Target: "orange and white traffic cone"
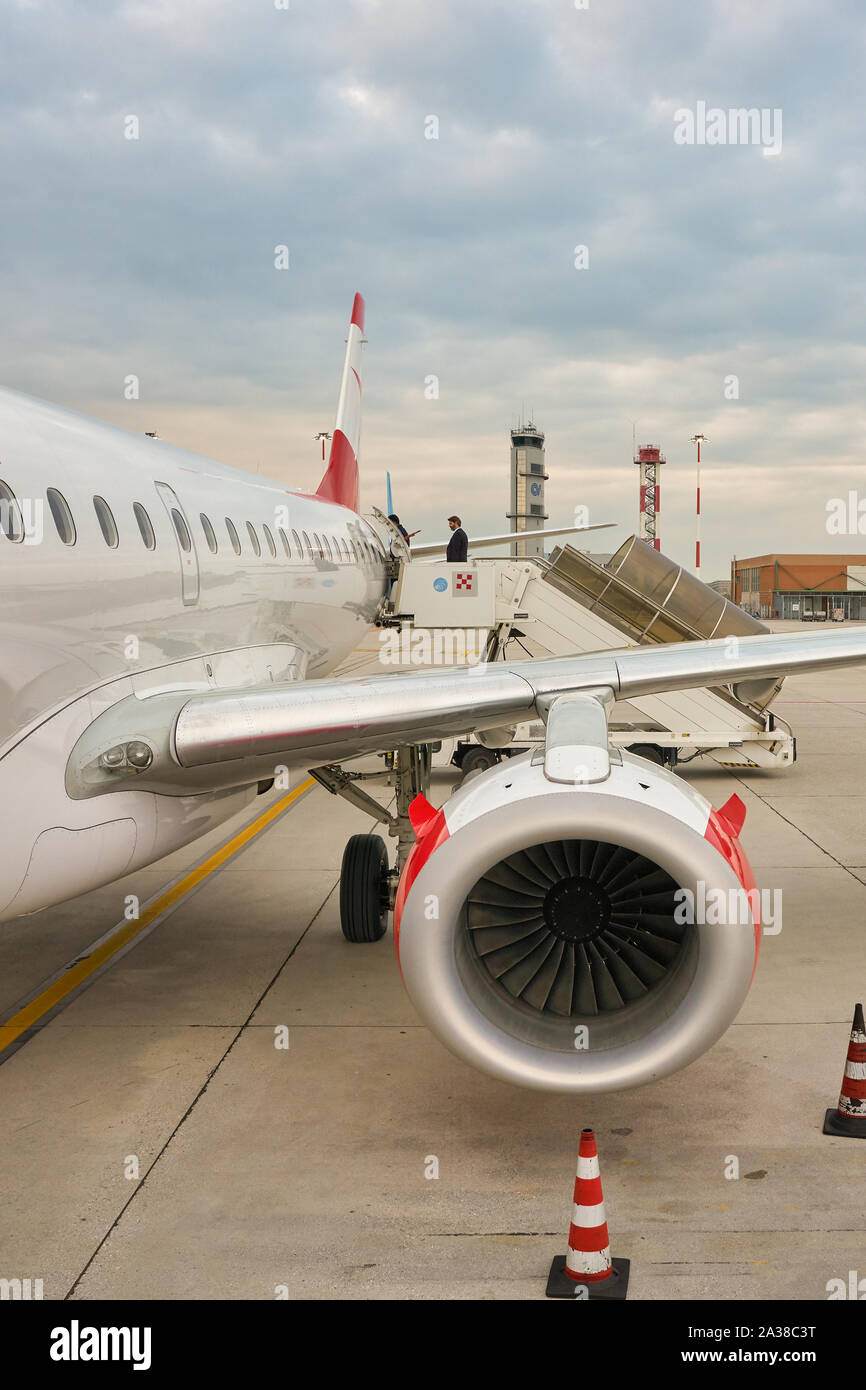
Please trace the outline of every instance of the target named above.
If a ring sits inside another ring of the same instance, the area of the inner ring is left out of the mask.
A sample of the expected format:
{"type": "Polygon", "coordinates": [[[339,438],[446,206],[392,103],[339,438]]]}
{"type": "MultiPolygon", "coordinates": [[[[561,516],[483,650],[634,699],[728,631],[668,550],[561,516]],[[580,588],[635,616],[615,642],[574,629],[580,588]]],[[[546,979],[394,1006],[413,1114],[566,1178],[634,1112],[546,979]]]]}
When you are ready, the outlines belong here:
{"type": "Polygon", "coordinates": [[[626,1299],[630,1264],[629,1259],[611,1259],[609,1239],[595,1139],[592,1129],[584,1129],[581,1134],[567,1255],[554,1257],[549,1274],[546,1295],[555,1298],[582,1298],[611,1300],[626,1299]]]}
{"type": "Polygon", "coordinates": [[[866,1030],[862,1004],[858,1003],[855,1008],[841,1090],[837,1108],[826,1110],[823,1133],[839,1136],[866,1138],[866,1030]]]}

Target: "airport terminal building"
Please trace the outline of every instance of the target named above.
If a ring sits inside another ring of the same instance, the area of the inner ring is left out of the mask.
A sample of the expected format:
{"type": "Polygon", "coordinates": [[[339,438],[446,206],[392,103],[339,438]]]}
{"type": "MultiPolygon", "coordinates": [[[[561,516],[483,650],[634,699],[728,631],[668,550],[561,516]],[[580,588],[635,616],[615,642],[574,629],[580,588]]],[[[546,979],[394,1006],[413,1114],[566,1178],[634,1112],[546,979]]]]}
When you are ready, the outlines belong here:
{"type": "Polygon", "coordinates": [[[731,561],[731,599],[747,611],[761,618],[816,620],[846,619],[866,621],[866,554],[821,555],[817,554],[771,554],[731,561]]]}

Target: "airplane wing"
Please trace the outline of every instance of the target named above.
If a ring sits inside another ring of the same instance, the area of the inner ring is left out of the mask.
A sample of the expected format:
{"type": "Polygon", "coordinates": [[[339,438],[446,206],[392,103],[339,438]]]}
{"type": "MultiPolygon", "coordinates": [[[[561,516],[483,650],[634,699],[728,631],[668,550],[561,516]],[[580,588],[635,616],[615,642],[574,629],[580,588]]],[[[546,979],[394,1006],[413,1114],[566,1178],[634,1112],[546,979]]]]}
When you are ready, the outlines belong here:
{"type": "MultiPolygon", "coordinates": [[[[617,523],[602,523],[588,526],[552,528],[521,532],[510,532],[498,535],[474,538],[470,537],[468,543],[469,553],[473,550],[523,540],[534,540],[538,538],[556,537],[614,527],[617,523]]],[[[411,555],[413,559],[443,555],[447,548],[448,541],[411,545],[411,555]]]]}
{"type": "MultiPolygon", "coordinates": [[[[168,692],[143,699],[132,696],[99,715],[80,738],[68,767],[67,784],[81,795],[94,795],[132,782],[143,789],[191,789],[243,783],[274,775],[274,765],[310,767],[468,732],[504,728],[533,716],[546,719],[549,745],[553,738],[571,747],[599,748],[605,737],[597,706],[605,711],[614,700],[667,691],[733,684],[757,677],[787,675],[866,662],[866,625],[829,633],[773,633],[589,653],[570,657],[385,674],[375,677],[333,678],[230,691],[168,692]],[[104,755],[141,740],[154,752],[150,764],[134,772],[104,755]]],[[[604,775],[604,760],[589,756],[588,761],[604,775]]]]}
{"type": "Polygon", "coordinates": [[[178,761],[186,767],[239,758],[284,754],[327,761],[392,748],[398,743],[432,741],[452,734],[488,729],[543,713],[542,705],[559,696],[611,689],[618,700],[673,690],[725,685],[760,676],[781,676],[866,661],[866,626],[825,634],[772,634],[631,648],[558,658],[388,674],[373,678],[326,679],[234,695],[216,692],[194,696],[181,707],[174,728],[174,748],[178,761]]]}

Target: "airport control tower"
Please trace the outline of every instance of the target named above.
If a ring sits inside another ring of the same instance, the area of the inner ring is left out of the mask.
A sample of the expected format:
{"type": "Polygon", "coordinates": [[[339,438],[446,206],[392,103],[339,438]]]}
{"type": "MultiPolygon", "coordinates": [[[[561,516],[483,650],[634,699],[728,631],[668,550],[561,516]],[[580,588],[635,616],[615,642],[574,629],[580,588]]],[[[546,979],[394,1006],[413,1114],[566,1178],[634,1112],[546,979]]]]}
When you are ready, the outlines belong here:
{"type": "MultiPolygon", "coordinates": [[[[544,485],[549,475],[545,472],[544,435],[530,422],[511,431],[511,482],[510,509],[507,514],[513,532],[530,532],[542,529],[548,517],[545,507],[544,485]]],[[[515,557],[543,555],[543,537],[536,540],[522,540],[511,546],[511,554],[515,557]]]]}

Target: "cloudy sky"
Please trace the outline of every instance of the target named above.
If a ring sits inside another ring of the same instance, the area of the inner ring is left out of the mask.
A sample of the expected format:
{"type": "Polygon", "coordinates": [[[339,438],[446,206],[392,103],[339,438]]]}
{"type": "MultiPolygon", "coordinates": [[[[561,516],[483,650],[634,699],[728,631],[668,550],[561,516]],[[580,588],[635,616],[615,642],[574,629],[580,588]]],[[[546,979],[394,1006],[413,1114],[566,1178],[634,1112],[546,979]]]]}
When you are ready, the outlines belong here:
{"type": "Polygon", "coordinates": [[[866,487],[863,464],[866,288],[863,82],[866,14],[857,0],[654,0],[436,0],[7,0],[0,23],[0,379],[5,384],[307,488],[322,472],[313,434],[332,425],[348,310],[356,288],[367,297],[363,501],[382,505],[385,468],[392,470],[397,510],[427,541],[445,533],[443,517],[458,509],[472,534],[503,528],[508,496],[508,431],[524,410],[547,433],[551,522],[568,522],[576,505],[619,525],[593,548],[611,548],[636,528],[637,486],[631,439],[665,450],[661,548],[685,563],[693,558],[694,432],[704,431],[704,578],[727,576],[730,558],[774,550],[866,551],[866,536],[827,536],[826,501],[866,487]],[[676,112],[765,108],[782,149],[742,143],[678,144],[676,112]],[[139,376],[140,400],[124,400],[124,378],[139,376]],[[289,246],[289,269],[274,267],[279,245],[289,246]],[[438,377],[438,400],[424,387],[438,377]]]}

